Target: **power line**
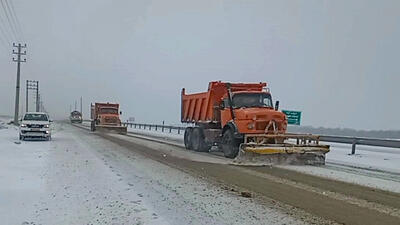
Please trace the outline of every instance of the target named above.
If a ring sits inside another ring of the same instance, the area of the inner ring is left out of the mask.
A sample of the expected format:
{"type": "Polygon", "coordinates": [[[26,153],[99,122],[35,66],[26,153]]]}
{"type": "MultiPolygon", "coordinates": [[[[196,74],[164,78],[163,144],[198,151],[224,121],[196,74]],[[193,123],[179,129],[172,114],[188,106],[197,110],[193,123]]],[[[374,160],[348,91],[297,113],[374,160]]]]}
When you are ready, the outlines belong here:
{"type": "MultiPolygon", "coordinates": [[[[4,35],[4,38],[1,34],[0,36],[0,41],[3,45],[5,51],[6,50],[5,52],[9,50],[8,49],[7,43],[8,41],[6,37],[4,35]]],[[[1,26],[0,27],[0,32],[3,33],[4,33],[1,26]]]]}
{"type": "Polygon", "coordinates": [[[13,38],[12,39],[12,35],[7,32],[7,26],[5,22],[4,21],[3,17],[1,15],[3,14],[0,14],[0,32],[3,33],[4,33],[4,38],[5,38],[7,42],[11,43],[13,38]],[[4,29],[3,27],[4,24],[4,29]]]}
{"type": "Polygon", "coordinates": [[[0,41],[3,45],[2,46],[4,47],[5,53],[8,49],[7,48],[7,41],[4,40],[2,36],[0,36],[0,41]]]}
{"type": "Polygon", "coordinates": [[[11,22],[9,14],[7,8],[2,0],[0,0],[3,10],[5,13],[8,23],[10,27],[10,29],[12,32],[14,36],[15,40],[18,40],[15,28],[13,25],[13,23],[11,22]]]}
{"type": "Polygon", "coordinates": [[[24,38],[23,31],[22,33],[21,25],[19,21],[16,13],[15,10],[12,0],[9,0],[9,3],[8,5],[7,2],[8,0],[5,0],[5,1],[7,5],[7,6],[11,6],[8,8],[12,9],[10,11],[17,29],[20,36],[20,38],[24,38]]]}

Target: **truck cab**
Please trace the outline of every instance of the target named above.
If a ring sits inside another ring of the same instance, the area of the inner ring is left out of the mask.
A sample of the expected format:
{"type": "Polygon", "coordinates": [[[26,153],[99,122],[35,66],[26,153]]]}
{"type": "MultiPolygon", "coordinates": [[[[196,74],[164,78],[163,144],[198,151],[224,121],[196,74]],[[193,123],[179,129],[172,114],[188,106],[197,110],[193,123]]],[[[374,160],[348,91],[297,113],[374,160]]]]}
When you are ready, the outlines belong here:
{"type": "Polygon", "coordinates": [[[120,115],[123,113],[119,111],[119,104],[115,103],[111,103],[107,102],[108,103],[97,103],[91,104],[91,130],[94,131],[98,130],[109,131],[115,131],[118,133],[122,134],[126,134],[127,132],[127,127],[123,126],[120,119],[120,115]]]}
{"type": "Polygon", "coordinates": [[[267,91],[239,91],[237,92],[232,92],[230,97],[227,93],[223,98],[221,108],[221,126],[224,127],[229,126],[229,124],[234,125],[239,134],[285,133],[287,126],[287,119],[285,114],[274,108],[271,94],[267,91]]]}
{"type": "Polygon", "coordinates": [[[72,113],[71,111],[70,118],[70,122],[73,123],[81,123],[83,122],[82,113],[78,111],[73,111],[72,113]]]}
{"type": "Polygon", "coordinates": [[[97,124],[110,125],[120,125],[121,123],[119,116],[119,114],[118,107],[106,106],[108,105],[104,106],[100,106],[98,110],[96,122],[97,124]]]}

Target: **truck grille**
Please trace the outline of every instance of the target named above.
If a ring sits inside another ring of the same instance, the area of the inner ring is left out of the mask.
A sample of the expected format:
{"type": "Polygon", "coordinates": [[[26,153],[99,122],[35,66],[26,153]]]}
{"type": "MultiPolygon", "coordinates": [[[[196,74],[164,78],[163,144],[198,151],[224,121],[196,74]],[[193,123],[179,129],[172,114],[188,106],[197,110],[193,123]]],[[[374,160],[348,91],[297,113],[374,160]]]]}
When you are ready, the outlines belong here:
{"type": "Polygon", "coordinates": [[[118,119],[119,118],[113,117],[105,117],[105,123],[116,124],[119,122],[118,119]]]}
{"type": "Polygon", "coordinates": [[[265,121],[261,121],[263,122],[256,122],[256,127],[255,125],[256,129],[257,130],[265,130],[266,126],[267,126],[267,122],[265,121]]]}

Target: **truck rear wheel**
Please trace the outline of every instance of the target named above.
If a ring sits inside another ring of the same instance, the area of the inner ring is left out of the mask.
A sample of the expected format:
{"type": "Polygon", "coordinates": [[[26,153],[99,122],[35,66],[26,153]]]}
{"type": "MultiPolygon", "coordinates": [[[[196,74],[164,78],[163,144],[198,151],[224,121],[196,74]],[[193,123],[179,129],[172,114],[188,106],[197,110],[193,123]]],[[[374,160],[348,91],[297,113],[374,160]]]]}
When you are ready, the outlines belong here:
{"type": "Polygon", "coordinates": [[[192,129],[191,142],[193,149],[194,150],[200,152],[208,152],[211,146],[207,145],[207,144],[205,141],[204,132],[203,134],[202,128],[198,127],[196,127],[192,129]]]}
{"type": "Polygon", "coordinates": [[[229,129],[225,131],[223,135],[222,140],[221,146],[225,157],[228,158],[235,158],[237,155],[239,151],[239,147],[240,143],[237,139],[235,139],[233,132],[231,129],[229,129]]]}
{"type": "Polygon", "coordinates": [[[95,128],[95,121],[91,121],[91,130],[93,133],[96,129],[95,128]]]}
{"type": "Polygon", "coordinates": [[[188,127],[185,129],[184,138],[184,142],[185,148],[189,150],[193,149],[191,141],[191,138],[193,129],[192,127],[188,127]]]}

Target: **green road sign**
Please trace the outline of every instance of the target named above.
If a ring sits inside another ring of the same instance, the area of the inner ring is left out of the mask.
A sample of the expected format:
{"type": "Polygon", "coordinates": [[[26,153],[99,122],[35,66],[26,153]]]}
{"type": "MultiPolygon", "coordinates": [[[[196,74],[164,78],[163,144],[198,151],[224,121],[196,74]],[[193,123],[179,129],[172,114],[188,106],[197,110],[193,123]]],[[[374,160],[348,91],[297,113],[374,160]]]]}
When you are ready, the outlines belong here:
{"type": "Polygon", "coordinates": [[[295,125],[300,125],[301,119],[301,113],[300,111],[296,111],[282,110],[283,113],[286,114],[288,120],[288,124],[295,125]]]}

